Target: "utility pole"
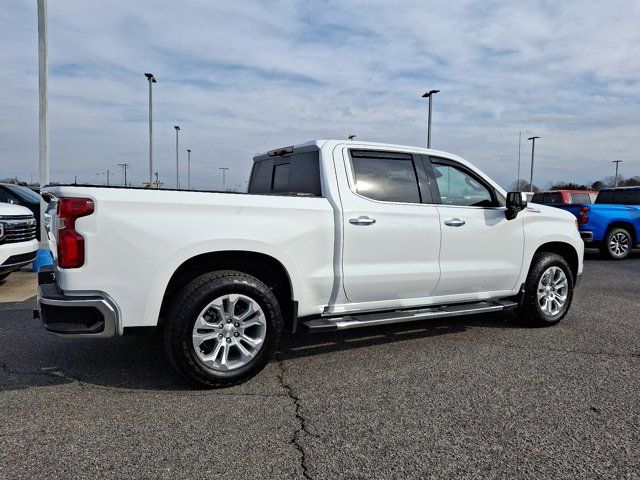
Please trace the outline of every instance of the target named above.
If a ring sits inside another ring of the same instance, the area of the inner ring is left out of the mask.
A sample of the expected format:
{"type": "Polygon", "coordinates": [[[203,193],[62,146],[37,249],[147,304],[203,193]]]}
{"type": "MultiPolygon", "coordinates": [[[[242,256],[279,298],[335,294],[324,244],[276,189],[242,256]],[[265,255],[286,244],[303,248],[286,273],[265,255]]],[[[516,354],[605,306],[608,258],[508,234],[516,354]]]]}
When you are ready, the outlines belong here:
{"type": "Polygon", "coordinates": [[[74,185],[77,185],[77,175],[74,175],[74,185]]]}
{"type": "Polygon", "coordinates": [[[441,90],[430,90],[422,95],[422,98],[428,98],[428,121],[427,144],[427,148],[431,148],[431,128],[432,106],[432,96],[441,90]]]}
{"type": "Polygon", "coordinates": [[[521,192],[520,183],[520,174],[521,154],[521,143],[522,133],[520,130],[519,134],[518,153],[517,179],[517,190],[521,192]]]}
{"type": "Polygon", "coordinates": [[[96,185],[99,185],[99,180],[100,172],[96,172],[96,185]]]}
{"type": "Polygon", "coordinates": [[[156,171],[154,175],[155,175],[156,190],[157,189],[159,188],[159,172],[156,171]]]}
{"type": "Polygon", "coordinates": [[[180,190],[179,173],[179,140],[178,140],[180,128],[178,125],[174,126],[176,133],[176,188],[180,190]]]}
{"type": "Polygon", "coordinates": [[[530,191],[533,191],[533,183],[532,178],[533,180],[534,160],[535,144],[535,140],[541,138],[538,136],[533,136],[526,139],[532,141],[531,161],[530,182],[530,191]]]}
{"type": "MultiPolygon", "coordinates": [[[[49,149],[48,126],[48,103],[47,80],[47,57],[48,53],[47,22],[47,7],[46,0],[37,0],[38,36],[38,59],[39,81],[39,173],[40,191],[42,194],[42,188],[49,183],[49,149]]],[[[46,230],[45,227],[45,214],[47,205],[42,197],[40,199],[40,235],[39,254],[46,255],[49,250],[46,230]]]]}
{"type": "Polygon", "coordinates": [[[110,170],[107,170],[106,173],[106,186],[109,186],[110,184],[110,170]]]}
{"type": "Polygon", "coordinates": [[[623,162],[621,161],[623,160],[616,160],[611,163],[615,163],[615,168],[614,187],[617,188],[618,186],[618,171],[619,163],[623,162]]]}
{"type": "Polygon", "coordinates": [[[191,190],[190,177],[190,163],[191,149],[187,149],[188,157],[188,190],[191,190]]]}
{"type": "Polygon", "coordinates": [[[127,187],[127,170],[130,165],[126,163],[120,163],[117,165],[123,167],[124,175],[124,186],[127,187]]]}
{"type": "Polygon", "coordinates": [[[150,184],[152,183],[153,169],[153,158],[152,125],[152,84],[157,83],[155,78],[152,73],[145,73],[145,76],[148,80],[149,88],[148,92],[149,102],[148,100],[149,106],[149,180],[150,184]]]}
{"type": "Polygon", "coordinates": [[[220,170],[222,170],[223,178],[223,191],[226,191],[226,171],[230,169],[227,167],[219,167],[220,170]]]}

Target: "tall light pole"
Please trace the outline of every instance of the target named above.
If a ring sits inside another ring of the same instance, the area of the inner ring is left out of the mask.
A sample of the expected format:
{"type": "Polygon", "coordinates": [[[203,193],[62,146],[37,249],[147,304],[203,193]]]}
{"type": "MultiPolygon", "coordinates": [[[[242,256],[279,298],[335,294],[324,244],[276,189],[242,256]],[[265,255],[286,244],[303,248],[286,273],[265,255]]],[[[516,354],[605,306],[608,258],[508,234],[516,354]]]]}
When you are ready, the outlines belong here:
{"type": "Polygon", "coordinates": [[[611,163],[615,163],[615,168],[614,187],[617,188],[618,186],[618,171],[619,163],[623,162],[621,161],[623,160],[616,160],[611,163]]]}
{"type": "MultiPolygon", "coordinates": [[[[38,58],[39,80],[39,174],[40,190],[42,193],[42,188],[49,183],[49,149],[48,126],[48,104],[47,81],[47,49],[48,45],[47,32],[47,9],[46,0],[37,0],[37,7],[38,29],[38,58]]],[[[45,226],[45,214],[47,205],[41,196],[40,201],[40,242],[36,260],[33,267],[37,271],[41,265],[52,263],[45,226]]]]}
{"type": "Polygon", "coordinates": [[[538,136],[533,136],[526,139],[532,141],[531,161],[530,180],[530,190],[533,191],[533,181],[532,183],[533,176],[534,162],[535,142],[536,139],[541,138],[538,136]]]}
{"type": "Polygon", "coordinates": [[[117,165],[123,167],[124,173],[124,186],[127,187],[127,170],[130,165],[126,163],[120,163],[117,165]]]}
{"type": "Polygon", "coordinates": [[[152,129],[152,84],[156,83],[156,79],[152,73],[144,73],[145,77],[148,79],[149,89],[148,95],[149,97],[149,161],[149,183],[152,184],[153,174],[153,164],[152,129]]]}
{"type": "Polygon", "coordinates": [[[222,170],[223,178],[223,191],[227,190],[226,189],[226,171],[230,169],[227,167],[219,167],[220,170],[222,170]]]}
{"type": "Polygon", "coordinates": [[[428,106],[428,122],[427,143],[427,148],[431,148],[431,128],[432,106],[432,96],[441,90],[430,90],[422,95],[422,98],[428,98],[429,103],[428,106]]]}
{"type": "Polygon", "coordinates": [[[190,177],[190,163],[191,149],[187,149],[188,157],[188,190],[191,190],[190,177]]]}
{"type": "Polygon", "coordinates": [[[521,143],[522,133],[520,130],[519,134],[518,153],[517,179],[517,190],[520,191],[520,174],[521,154],[521,143]]]}
{"type": "Polygon", "coordinates": [[[180,190],[179,175],[179,142],[178,140],[180,128],[177,124],[174,126],[176,133],[176,188],[180,190]]]}

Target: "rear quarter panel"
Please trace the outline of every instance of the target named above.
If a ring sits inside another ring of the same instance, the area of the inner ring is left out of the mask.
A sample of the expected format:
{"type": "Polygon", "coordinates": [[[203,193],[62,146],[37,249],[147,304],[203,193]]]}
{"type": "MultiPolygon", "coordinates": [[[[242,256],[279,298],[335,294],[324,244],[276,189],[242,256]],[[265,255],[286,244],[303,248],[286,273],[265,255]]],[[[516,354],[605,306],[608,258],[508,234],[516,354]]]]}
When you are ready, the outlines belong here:
{"type": "Polygon", "coordinates": [[[95,213],[77,220],[76,229],[85,237],[86,253],[85,265],[81,269],[61,270],[60,285],[66,294],[94,292],[105,292],[118,304],[124,327],[156,325],[164,293],[171,276],[184,261],[201,254],[218,251],[243,250],[269,255],[281,262],[289,274],[295,298],[301,303],[300,315],[318,313],[328,301],[333,279],[333,210],[326,199],[177,191],[65,187],[52,191],[57,196],[91,197],[95,202],[95,213]]]}
{"type": "Polygon", "coordinates": [[[640,228],[640,206],[633,206],[610,204],[592,204],[588,213],[588,222],[580,227],[581,230],[589,231],[593,232],[595,241],[602,241],[610,225],[617,222],[618,223],[622,222],[631,224],[634,231],[632,232],[635,236],[636,240],[639,238],[640,228]]]}

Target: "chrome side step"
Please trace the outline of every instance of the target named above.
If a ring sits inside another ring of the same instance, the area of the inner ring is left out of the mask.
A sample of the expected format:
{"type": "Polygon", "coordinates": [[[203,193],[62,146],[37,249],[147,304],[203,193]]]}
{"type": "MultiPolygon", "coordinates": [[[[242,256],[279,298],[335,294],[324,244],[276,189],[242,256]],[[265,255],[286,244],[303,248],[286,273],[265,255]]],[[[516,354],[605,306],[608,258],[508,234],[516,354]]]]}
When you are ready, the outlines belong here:
{"type": "Polygon", "coordinates": [[[340,317],[320,318],[303,322],[304,326],[311,332],[318,332],[349,329],[378,325],[382,325],[430,319],[434,319],[512,310],[518,307],[518,302],[511,300],[498,300],[496,301],[484,301],[471,303],[447,305],[409,310],[400,310],[378,313],[350,315],[340,317]]]}

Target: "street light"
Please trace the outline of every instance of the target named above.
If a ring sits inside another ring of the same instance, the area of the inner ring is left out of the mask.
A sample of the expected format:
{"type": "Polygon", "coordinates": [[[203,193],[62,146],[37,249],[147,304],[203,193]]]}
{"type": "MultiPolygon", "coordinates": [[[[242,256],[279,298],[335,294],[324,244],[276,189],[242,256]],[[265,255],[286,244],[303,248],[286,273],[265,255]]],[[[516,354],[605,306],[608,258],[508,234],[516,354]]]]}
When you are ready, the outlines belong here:
{"type": "Polygon", "coordinates": [[[176,131],[176,188],[180,190],[179,175],[179,144],[178,139],[180,128],[177,124],[174,127],[176,131]]]}
{"type": "Polygon", "coordinates": [[[153,174],[152,137],[152,84],[156,83],[156,79],[152,73],[145,73],[145,77],[148,79],[149,89],[149,152],[149,182],[151,185],[153,178],[153,174]]]}
{"type": "Polygon", "coordinates": [[[535,140],[541,138],[538,136],[533,136],[526,139],[532,141],[531,161],[530,180],[530,191],[533,191],[533,181],[532,183],[534,164],[535,140]]]}
{"type": "Polygon", "coordinates": [[[117,165],[123,167],[124,173],[124,186],[127,187],[127,170],[130,165],[127,163],[120,163],[117,165]]]}
{"type": "Polygon", "coordinates": [[[432,98],[433,94],[440,92],[440,90],[431,90],[422,95],[422,98],[429,98],[428,113],[428,127],[427,144],[427,148],[431,148],[431,128],[432,106],[432,98]]]}
{"type": "Polygon", "coordinates": [[[623,160],[614,160],[616,161],[611,162],[616,164],[615,168],[614,187],[617,188],[618,186],[618,171],[619,163],[623,162],[621,161],[623,160]]]}
{"type": "Polygon", "coordinates": [[[223,178],[223,191],[227,190],[226,189],[226,171],[230,169],[227,167],[219,167],[220,170],[222,170],[223,178]]]}
{"type": "Polygon", "coordinates": [[[188,157],[188,190],[191,190],[190,177],[190,161],[191,149],[187,149],[188,157]]]}

